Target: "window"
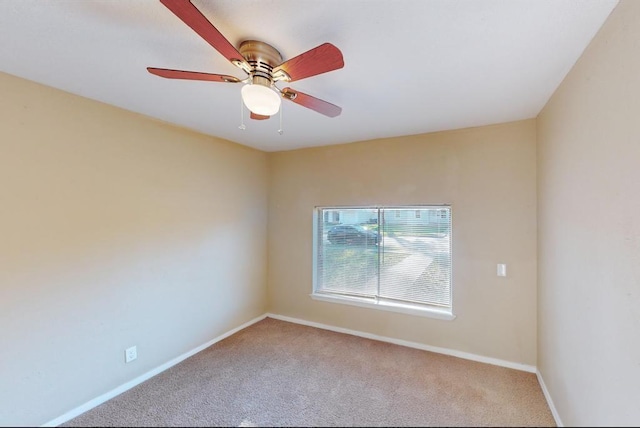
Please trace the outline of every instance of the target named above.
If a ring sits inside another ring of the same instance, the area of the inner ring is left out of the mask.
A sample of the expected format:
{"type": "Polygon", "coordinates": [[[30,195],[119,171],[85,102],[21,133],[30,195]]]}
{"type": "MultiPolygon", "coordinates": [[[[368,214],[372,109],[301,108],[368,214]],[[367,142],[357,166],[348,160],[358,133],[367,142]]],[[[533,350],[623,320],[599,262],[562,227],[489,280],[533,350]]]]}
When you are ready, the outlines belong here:
{"type": "Polygon", "coordinates": [[[314,234],[314,271],[313,298],[431,316],[453,320],[451,282],[451,223],[450,206],[434,206],[360,207],[316,207],[314,234]],[[327,222],[325,212],[338,212],[342,222],[338,224],[327,222]]]}

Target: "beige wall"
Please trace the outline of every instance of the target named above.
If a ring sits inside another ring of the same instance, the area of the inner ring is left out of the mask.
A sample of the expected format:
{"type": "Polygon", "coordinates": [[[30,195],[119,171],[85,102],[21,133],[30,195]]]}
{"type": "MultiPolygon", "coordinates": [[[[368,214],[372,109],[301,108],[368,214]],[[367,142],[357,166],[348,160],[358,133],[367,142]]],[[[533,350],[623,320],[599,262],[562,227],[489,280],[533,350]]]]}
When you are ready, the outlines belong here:
{"type": "Polygon", "coordinates": [[[536,365],[536,142],[535,120],[530,120],[494,126],[270,154],[269,221],[269,272],[268,287],[270,311],[278,314],[355,330],[531,365],[536,365]],[[312,289],[312,213],[317,205],[435,204],[452,203],[453,223],[453,288],[455,321],[446,321],[313,300],[309,296],[312,289]],[[503,279],[496,276],[496,263],[507,263],[509,276],[503,279]]]}
{"type": "Polygon", "coordinates": [[[640,415],[640,2],[622,0],[539,116],[538,125],[539,289],[538,366],[564,425],[598,426],[639,425],[640,415]]]}
{"type": "Polygon", "coordinates": [[[183,130],[144,117],[0,73],[0,305],[0,425],[35,425],[44,423],[192,349],[266,311],[267,154],[183,130]],[[124,348],[138,346],[138,360],[124,365],[124,348]]]}

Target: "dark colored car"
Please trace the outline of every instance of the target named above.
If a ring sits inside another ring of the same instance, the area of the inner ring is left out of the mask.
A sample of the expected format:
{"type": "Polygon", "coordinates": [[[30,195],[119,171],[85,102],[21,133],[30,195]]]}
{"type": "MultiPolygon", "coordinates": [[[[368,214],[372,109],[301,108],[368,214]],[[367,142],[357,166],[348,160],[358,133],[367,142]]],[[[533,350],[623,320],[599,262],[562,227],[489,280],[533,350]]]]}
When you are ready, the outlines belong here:
{"type": "Polygon", "coordinates": [[[327,238],[331,244],[378,244],[378,235],[376,232],[370,231],[358,225],[338,225],[333,227],[328,231],[327,238]]]}

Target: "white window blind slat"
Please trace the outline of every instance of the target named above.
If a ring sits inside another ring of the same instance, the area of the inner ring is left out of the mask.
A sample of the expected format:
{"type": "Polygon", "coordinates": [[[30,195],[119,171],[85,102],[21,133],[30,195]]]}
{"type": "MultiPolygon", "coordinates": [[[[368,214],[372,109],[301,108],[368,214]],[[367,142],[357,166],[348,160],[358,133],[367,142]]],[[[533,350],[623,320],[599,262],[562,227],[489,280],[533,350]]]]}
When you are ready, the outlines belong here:
{"type": "Polygon", "coordinates": [[[316,277],[315,292],[357,297],[363,297],[422,305],[451,308],[451,210],[449,206],[413,206],[409,207],[351,208],[318,208],[317,242],[316,277]]]}

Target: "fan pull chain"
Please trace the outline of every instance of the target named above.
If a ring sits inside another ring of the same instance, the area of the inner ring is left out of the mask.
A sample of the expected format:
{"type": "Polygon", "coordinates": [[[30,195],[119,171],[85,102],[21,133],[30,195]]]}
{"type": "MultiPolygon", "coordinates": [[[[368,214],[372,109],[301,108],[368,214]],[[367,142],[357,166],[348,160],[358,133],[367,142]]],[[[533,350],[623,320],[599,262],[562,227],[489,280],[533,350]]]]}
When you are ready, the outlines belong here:
{"type": "Polygon", "coordinates": [[[278,134],[282,135],[283,133],[283,125],[282,127],[283,119],[283,107],[281,104],[280,109],[280,113],[279,117],[280,121],[280,127],[278,130],[278,134]]]}
{"type": "Polygon", "coordinates": [[[245,130],[246,128],[245,124],[244,123],[244,109],[242,97],[240,97],[240,102],[241,120],[241,124],[237,127],[241,130],[245,130]]]}

